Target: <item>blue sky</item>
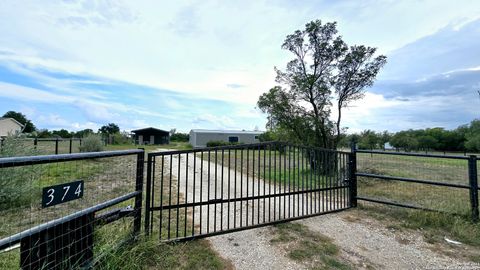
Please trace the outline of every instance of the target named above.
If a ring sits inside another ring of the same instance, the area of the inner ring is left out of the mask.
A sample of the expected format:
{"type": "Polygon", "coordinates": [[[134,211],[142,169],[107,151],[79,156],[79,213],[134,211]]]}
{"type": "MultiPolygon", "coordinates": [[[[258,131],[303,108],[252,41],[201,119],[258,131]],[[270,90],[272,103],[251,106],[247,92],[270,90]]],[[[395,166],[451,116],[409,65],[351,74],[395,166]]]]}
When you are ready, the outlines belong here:
{"type": "Polygon", "coordinates": [[[353,104],[345,113],[344,124],[351,132],[367,129],[396,131],[411,128],[439,127],[454,128],[480,116],[480,100],[476,92],[480,87],[480,1],[452,1],[435,0],[415,1],[372,0],[360,1],[152,1],[66,1],[0,1],[0,113],[12,110],[24,112],[39,128],[77,130],[85,128],[96,129],[105,123],[116,122],[123,130],[152,126],[168,130],[174,128],[186,132],[193,128],[242,129],[265,128],[265,116],[254,107],[259,96],[275,85],[274,67],[283,68],[291,56],[280,48],[285,36],[314,19],[338,22],[339,31],[347,42],[378,47],[378,52],[388,55],[388,63],[364,99],[353,104]]]}

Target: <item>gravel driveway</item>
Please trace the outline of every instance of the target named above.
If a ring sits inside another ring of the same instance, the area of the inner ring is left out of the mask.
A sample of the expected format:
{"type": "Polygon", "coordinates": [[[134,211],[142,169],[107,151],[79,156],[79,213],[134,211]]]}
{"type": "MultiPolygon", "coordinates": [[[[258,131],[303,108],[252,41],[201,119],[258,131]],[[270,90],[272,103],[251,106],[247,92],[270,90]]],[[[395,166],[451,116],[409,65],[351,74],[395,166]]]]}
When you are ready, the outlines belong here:
{"type": "MultiPolygon", "coordinates": [[[[346,221],[345,217],[354,210],[349,210],[344,212],[309,218],[297,221],[313,231],[318,232],[332,238],[342,251],[342,257],[348,261],[357,268],[394,269],[412,269],[427,268],[432,269],[465,266],[464,262],[433,252],[423,240],[419,234],[411,233],[400,235],[391,231],[377,221],[363,219],[362,222],[346,221]]],[[[178,158],[174,156],[172,162],[172,175],[179,180],[179,185],[182,198],[188,202],[207,200],[207,191],[209,187],[211,196],[216,190],[218,194],[230,194],[231,198],[247,194],[252,195],[267,194],[276,188],[250,176],[241,187],[238,182],[235,188],[232,182],[224,182],[235,175],[234,171],[213,162],[209,163],[189,153],[188,170],[186,166],[186,155],[182,156],[180,160],[181,172],[178,176],[178,158]],[[200,184],[200,168],[203,164],[203,179],[207,179],[207,167],[212,175],[216,170],[218,179],[223,171],[224,184],[204,181],[200,184]],[[197,180],[194,186],[192,179],[194,172],[197,180]],[[201,197],[198,191],[201,187],[203,192],[201,197]],[[195,172],[193,166],[194,158],[196,165],[195,172]]],[[[212,247],[222,257],[230,261],[236,269],[304,269],[304,266],[286,257],[284,251],[269,242],[274,236],[271,227],[258,228],[209,237],[212,247]]],[[[244,217],[242,221],[243,227],[247,221],[263,223],[263,216],[252,216],[253,213],[263,213],[265,207],[266,213],[273,215],[279,215],[278,206],[275,211],[266,200],[242,202],[243,208],[237,202],[234,212],[234,203],[230,203],[230,212],[227,204],[217,204],[216,210],[213,205],[195,208],[195,228],[204,232],[208,228],[210,232],[227,228],[227,221],[231,227],[240,225],[240,214],[244,217]],[[253,205],[254,211],[239,213],[241,209],[245,210],[253,205]],[[202,222],[197,221],[202,217],[202,222]],[[207,208],[209,213],[207,217],[207,208]]],[[[277,202],[277,206],[282,203],[281,197],[277,202]]],[[[298,203],[302,201],[300,196],[298,203]]]]}

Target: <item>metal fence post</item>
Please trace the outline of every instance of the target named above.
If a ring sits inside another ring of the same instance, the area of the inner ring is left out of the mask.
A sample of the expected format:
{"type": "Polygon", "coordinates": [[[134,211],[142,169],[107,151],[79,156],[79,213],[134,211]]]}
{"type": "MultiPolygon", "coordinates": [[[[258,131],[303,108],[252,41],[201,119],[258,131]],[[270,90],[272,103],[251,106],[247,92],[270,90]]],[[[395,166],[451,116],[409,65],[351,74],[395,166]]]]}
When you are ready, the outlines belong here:
{"type": "Polygon", "coordinates": [[[71,155],[72,151],[72,138],[70,138],[69,147],[69,152],[71,155]]]}
{"type": "Polygon", "coordinates": [[[355,144],[353,142],[352,145],[351,152],[348,157],[349,167],[349,174],[350,180],[349,178],[350,188],[350,207],[357,207],[357,178],[356,173],[357,169],[356,150],[355,144]]]}
{"type": "Polygon", "coordinates": [[[58,152],[58,148],[59,140],[60,139],[56,138],[55,143],[55,153],[57,156],[58,152]]]}
{"type": "Polygon", "coordinates": [[[34,140],[34,148],[36,151],[37,148],[38,140],[36,137],[34,140]]]}
{"type": "Polygon", "coordinates": [[[146,181],[145,208],[145,225],[144,223],[145,229],[145,234],[149,236],[150,230],[150,209],[151,203],[150,205],[151,185],[151,180],[152,174],[151,176],[152,166],[152,156],[148,154],[147,165],[147,177],[146,181]]]}
{"type": "Polygon", "coordinates": [[[141,191],[135,197],[135,205],[134,212],[135,210],[134,219],[134,228],[133,230],[135,235],[139,235],[141,228],[142,202],[143,192],[142,194],[143,189],[143,185],[144,165],[144,156],[145,152],[143,150],[142,152],[137,154],[137,162],[136,185],[136,191],[141,191]]]}
{"type": "Polygon", "coordinates": [[[477,222],[479,218],[478,192],[477,159],[477,158],[474,154],[469,157],[468,164],[469,183],[470,187],[470,200],[472,212],[472,221],[477,222]]]}

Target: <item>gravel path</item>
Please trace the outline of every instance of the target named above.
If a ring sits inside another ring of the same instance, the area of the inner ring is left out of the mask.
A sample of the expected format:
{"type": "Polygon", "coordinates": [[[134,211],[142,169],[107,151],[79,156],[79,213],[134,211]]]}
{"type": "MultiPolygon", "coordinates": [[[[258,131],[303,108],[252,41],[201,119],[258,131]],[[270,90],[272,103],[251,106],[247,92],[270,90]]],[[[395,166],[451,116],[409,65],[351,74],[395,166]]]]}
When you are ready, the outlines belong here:
{"type": "MultiPolygon", "coordinates": [[[[189,153],[188,158],[188,170],[186,170],[186,155],[182,155],[179,163],[177,155],[172,158],[172,174],[175,178],[180,180],[178,186],[180,190],[182,199],[187,202],[212,200],[213,199],[228,198],[228,193],[233,198],[243,196],[254,196],[262,194],[268,194],[278,188],[273,186],[269,187],[266,183],[251,176],[242,175],[243,183],[238,180],[236,187],[234,181],[235,171],[221,166],[201,159],[189,153]],[[224,181],[223,185],[218,180],[216,184],[214,180],[215,170],[217,175],[217,179],[221,179],[222,171],[224,181]],[[203,166],[203,181],[200,182],[201,166],[203,166]],[[208,184],[208,168],[210,169],[211,180],[208,184]],[[193,177],[194,171],[196,180],[193,184],[193,177]],[[177,174],[180,163],[180,175],[177,174]],[[195,171],[193,161],[195,159],[195,171]],[[227,183],[230,178],[230,185],[227,183]],[[217,195],[215,198],[215,190],[217,195]]],[[[208,238],[214,250],[222,257],[230,261],[236,269],[304,269],[303,266],[287,258],[281,251],[270,244],[272,237],[271,228],[263,227],[210,237],[208,238]]],[[[241,222],[241,226],[264,223],[264,215],[257,213],[264,213],[264,207],[266,207],[265,221],[272,220],[280,214],[278,210],[283,204],[283,196],[274,201],[272,198],[269,205],[268,199],[263,199],[239,203],[222,204],[212,205],[195,208],[195,226],[198,232],[213,232],[235,226],[239,227],[241,222]],[[274,212],[273,207],[274,203],[276,207],[274,212]],[[267,211],[269,206],[271,211],[267,211]]],[[[297,203],[303,199],[299,197],[297,203]]],[[[241,176],[237,174],[237,179],[241,176]]]]}
{"type": "MultiPolygon", "coordinates": [[[[441,255],[432,251],[419,234],[391,231],[377,221],[364,218],[360,220],[348,221],[348,217],[354,209],[340,213],[325,215],[296,221],[315,231],[330,237],[341,248],[343,257],[357,268],[362,269],[374,268],[379,269],[433,269],[466,266],[465,262],[441,255]]],[[[243,176],[244,181],[234,186],[233,181],[235,171],[189,154],[188,169],[186,165],[186,155],[181,156],[179,163],[177,156],[172,159],[172,175],[179,180],[178,184],[183,202],[204,201],[208,200],[208,189],[210,189],[210,199],[227,198],[229,193],[231,198],[247,194],[251,196],[261,194],[268,194],[277,188],[252,177],[243,176]],[[224,183],[212,181],[208,182],[208,167],[212,176],[216,172],[219,180],[223,174],[224,183]],[[203,166],[203,182],[199,181],[201,174],[200,167],[203,166]],[[196,180],[195,185],[193,181],[194,172],[196,180]],[[181,169],[179,175],[178,170],[179,164],[181,169]],[[218,197],[213,197],[216,191],[218,197]],[[195,171],[193,165],[195,159],[195,171]],[[201,196],[199,189],[203,191],[201,196]]],[[[287,258],[282,250],[269,243],[273,236],[271,227],[263,227],[216,236],[208,237],[214,250],[221,256],[230,261],[236,269],[304,269],[304,266],[287,258]]],[[[265,220],[268,221],[268,216],[275,216],[280,215],[278,205],[282,204],[282,197],[275,201],[277,208],[273,210],[274,201],[263,200],[223,204],[212,205],[195,208],[194,212],[195,218],[194,223],[196,230],[203,233],[207,231],[212,232],[227,228],[229,223],[230,227],[239,226],[242,221],[242,226],[263,223],[263,215],[257,216],[252,213],[263,213],[266,206],[266,212],[265,220]],[[245,209],[250,209],[248,215],[245,209]]],[[[303,204],[299,196],[297,203],[303,204]]],[[[291,203],[286,203],[286,207],[292,207],[291,203]]]]}
{"type": "MultiPolygon", "coordinates": [[[[370,266],[376,269],[464,269],[470,264],[466,262],[439,254],[430,249],[432,246],[424,241],[422,236],[418,233],[391,230],[387,228],[378,221],[367,218],[355,219],[351,219],[352,212],[357,210],[350,210],[344,212],[301,220],[299,223],[305,225],[310,229],[330,237],[342,250],[342,256],[360,269],[365,269],[370,266]]],[[[467,268],[470,269],[479,269],[477,268],[467,268]]]]}

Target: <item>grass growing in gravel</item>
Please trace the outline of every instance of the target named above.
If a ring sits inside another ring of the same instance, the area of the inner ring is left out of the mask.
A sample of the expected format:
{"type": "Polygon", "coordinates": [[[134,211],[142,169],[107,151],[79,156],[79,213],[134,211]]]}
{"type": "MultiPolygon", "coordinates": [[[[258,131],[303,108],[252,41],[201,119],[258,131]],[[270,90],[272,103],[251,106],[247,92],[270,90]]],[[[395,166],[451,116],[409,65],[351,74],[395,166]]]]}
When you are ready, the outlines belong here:
{"type": "Polygon", "coordinates": [[[285,223],[274,226],[274,233],[275,237],[271,240],[271,243],[281,246],[287,251],[288,257],[305,265],[311,269],[352,269],[349,265],[342,261],[339,255],[340,251],[331,239],[319,233],[314,232],[310,230],[305,226],[298,223],[285,223]]]}
{"type": "Polygon", "coordinates": [[[474,262],[480,262],[480,223],[474,223],[464,217],[434,212],[428,212],[381,205],[363,204],[359,204],[357,214],[360,217],[367,216],[378,220],[384,224],[389,228],[396,230],[414,230],[421,233],[426,241],[434,246],[437,251],[453,257],[461,257],[474,262]],[[448,245],[445,240],[444,237],[463,243],[463,245],[448,245]]]}
{"type": "Polygon", "coordinates": [[[229,269],[229,264],[218,256],[210,247],[209,241],[203,240],[198,240],[182,243],[173,243],[167,244],[158,242],[158,235],[152,235],[149,237],[142,237],[136,241],[116,249],[111,252],[106,254],[103,259],[95,268],[103,270],[118,269],[206,269],[229,269]]]}

